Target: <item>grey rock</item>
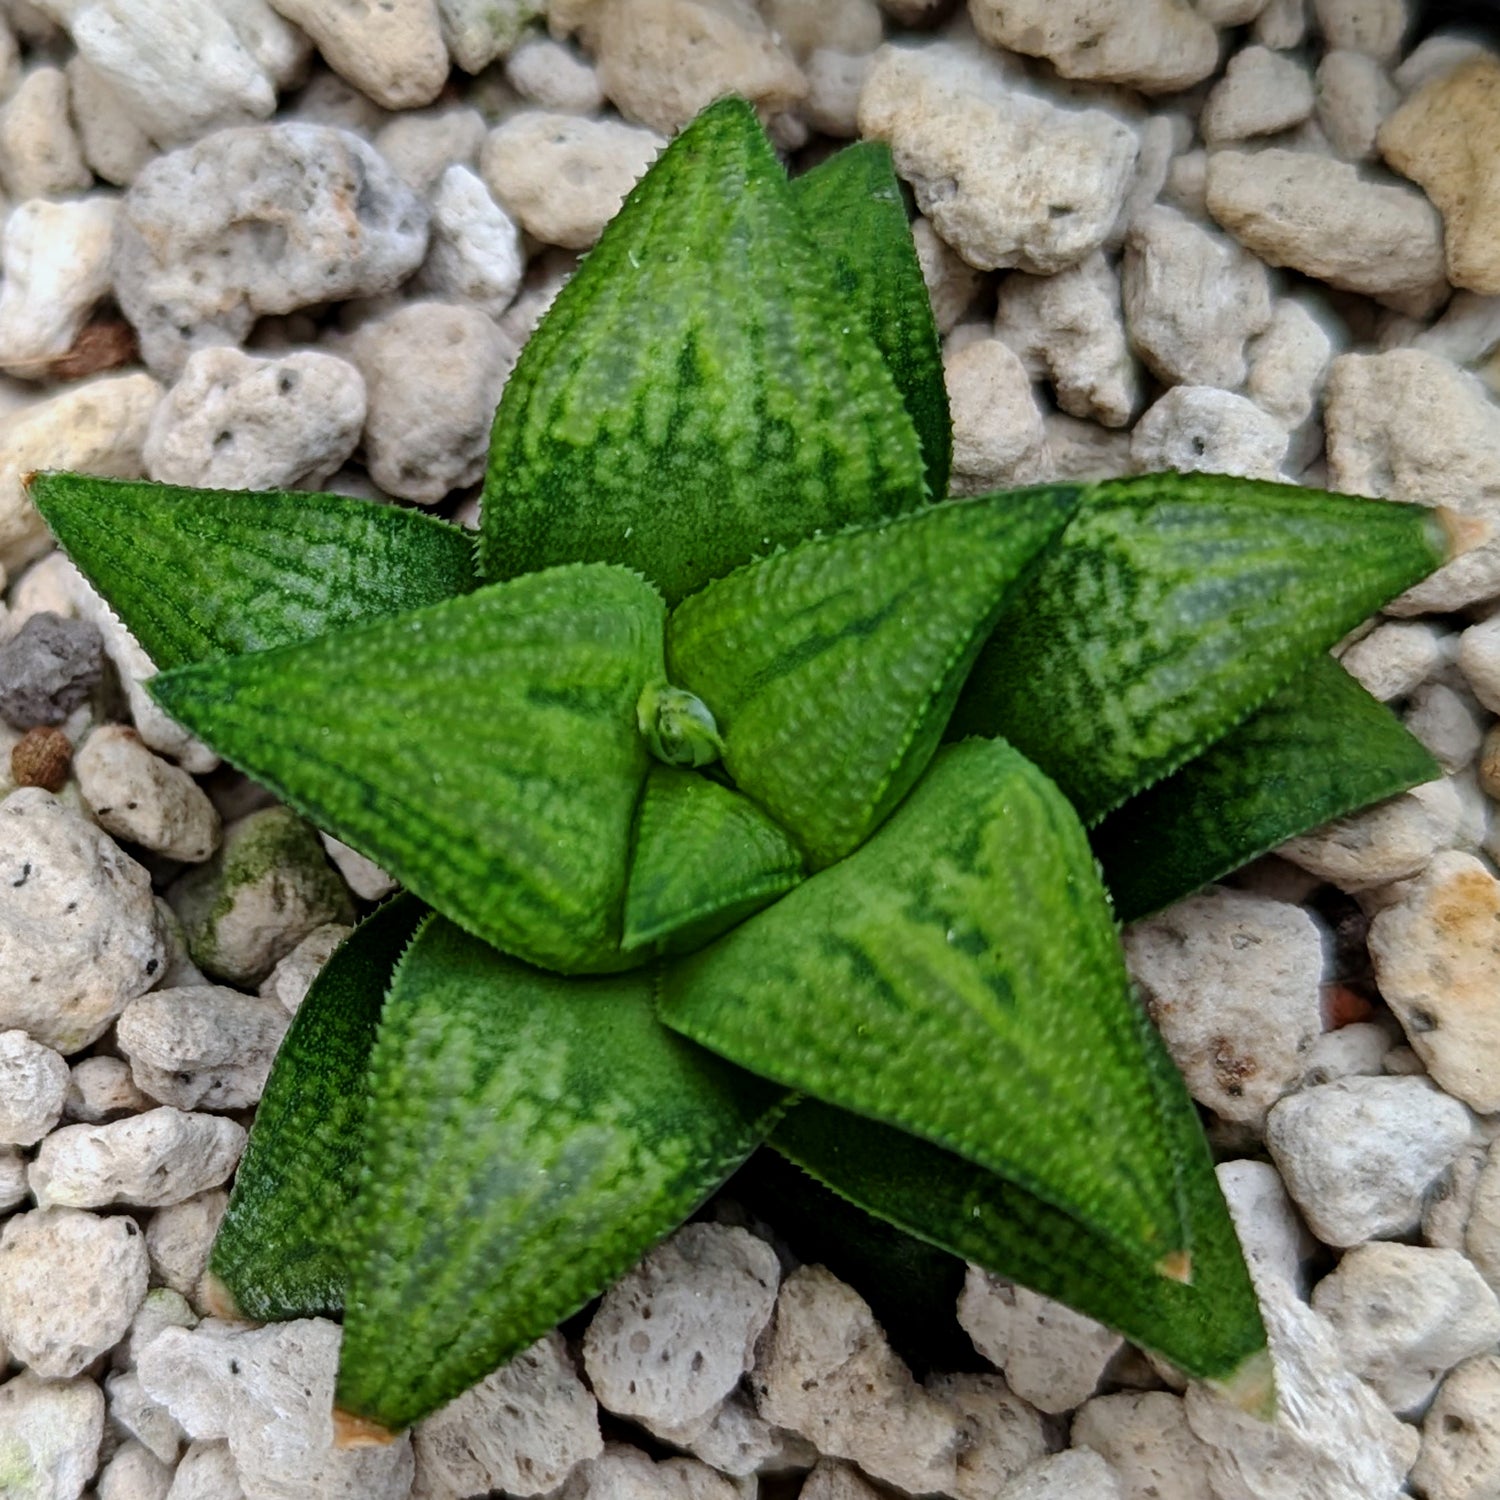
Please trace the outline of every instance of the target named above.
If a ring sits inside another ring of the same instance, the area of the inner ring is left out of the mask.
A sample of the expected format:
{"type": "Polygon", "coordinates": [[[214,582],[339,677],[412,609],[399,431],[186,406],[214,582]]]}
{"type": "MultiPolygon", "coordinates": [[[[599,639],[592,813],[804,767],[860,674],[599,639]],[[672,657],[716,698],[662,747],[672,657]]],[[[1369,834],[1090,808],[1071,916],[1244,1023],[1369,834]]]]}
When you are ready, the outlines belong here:
{"type": "Polygon", "coordinates": [[[146,1395],[135,1371],[118,1371],[107,1377],[105,1383],[110,1416],[113,1424],[125,1432],[163,1465],[175,1463],[183,1440],[183,1433],[168,1411],[146,1395]]]}
{"type": "Polygon", "coordinates": [[[595,69],[576,49],[544,36],[529,36],[511,51],[504,66],[507,79],[522,98],[545,110],[589,115],[596,113],[605,105],[604,93],[595,69]]]}
{"type": "Polygon", "coordinates": [[[101,679],[103,670],[103,642],[99,631],[90,623],[45,612],[32,615],[10,639],[0,646],[0,715],[19,729],[61,724],[88,696],[101,679]]]}
{"type": "Polygon", "coordinates": [[[444,171],[432,197],[431,241],[428,255],[413,285],[436,298],[469,302],[492,317],[499,317],[514,301],[524,275],[524,253],[519,229],[508,213],[495,202],[482,180],[466,166],[457,163],[444,171]]]}
{"type": "Polygon", "coordinates": [[[1395,107],[1400,95],[1377,59],[1353,50],[1331,49],[1325,53],[1316,71],[1316,104],[1318,121],[1337,154],[1349,161],[1372,161],[1377,156],[1376,135],[1383,118],[1395,107]]]}
{"type": "Polygon", "coordinates": [[[0,1145],[32,1146],[57,1125],[66,1099],[69,1077],[67,1064],[57,1052],[34,1041],[22,1030],[0,1031],[0,1145]]]}
{"type": "Polygon", "coordinates": [[[1448,658],[1451,635],[1434,622],[1401,620],[1382,623],[1343,652],[1340,660],[1345,669],[1373,695],[1382,702],[1405,698],[1440,671],[1448,658]]]}
{"type": "Polygon", "coordinates": [[[98,1500],[166,1500],[173,1479],[173,1469],[140,1442],[132,1439],[122,1445],[99,1472],[96,1493],[98,1500]]]}
{"type": "Polygon", "coordinates": [[[166,1500],[245,1500],[245,1493],[240,1484],[238,1471],[227,1443],[221,1440],[194,1442],[188,1445],[177,1467],[166,1500]]]}
{"type": "Polygon", "coordinates": [[[1049,1446],[1046,1425],[1041,1413],[1012,1391],[1000,1376],[980,1374],[930,1375],[924,1383],[927,1391],[953,1408],[959,1415],[962,1428],[951,1495],[957,1500],[991,1500],[1007,1483],[1048,1453],[1049,1446]]]}
{"type": "Polygon", "coordinates": [[[1089,1399],[1074,1415],[1070,1436],[1073,1447],[1093,1450],[1110,1463],[1127,1500],[1141,1500],[1197,1497],[1211,1494],[1207,1448],[1189,1426],[1182,1397],[1164,1391],[1122,1392],[1089,1399]]]}
{"type": "Polygon", "coordinates": [[[1042,1459],[1015,1478],[995,1496],[995,1500],[1128,1500],[1114,1471],[1105,1459],[1089,1448],[1076,1448],[1042,1459]]]}

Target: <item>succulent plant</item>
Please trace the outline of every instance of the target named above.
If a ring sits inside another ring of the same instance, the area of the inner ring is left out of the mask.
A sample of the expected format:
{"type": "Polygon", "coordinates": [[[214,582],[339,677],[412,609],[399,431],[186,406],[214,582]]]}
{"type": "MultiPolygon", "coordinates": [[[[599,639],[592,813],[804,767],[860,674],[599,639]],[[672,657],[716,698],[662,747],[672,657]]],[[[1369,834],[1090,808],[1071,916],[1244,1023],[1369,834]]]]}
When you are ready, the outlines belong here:
{"type": "Polygon", "coordinates": [[[1264,1329],[1193,1104],[1128,982],[1116,925],[1188,892],[1303,829],[1436,775],[1431,757],[1326,654],[1360,619],[1444,560],[1441,520],[1423,509],[1227,477],[1158,475],[945,500],[951,441],[938,346],[898,184],[884,147],[858,144],[790,182],[747,105],[727,99],[685,128],[639,184],[526,345],[496,415],[479,539],[423,514],[332,495],[216,493],[65,475],[38,476],[32,494],[60,540],[164,670],[150,684],[158,704],[311,820],[389,869],[406,891],[368,916],[314,982],[278,1057],[210,1264],[226,1303],[257,1319],[343,1314],[339,1402],[345,1436],[385,1435],[437,1408],[587,1302],[693,1211],[763,1142],[878,1219],[1072,1304],[1251,1406],[1270,1399],[1264,1329]]]}

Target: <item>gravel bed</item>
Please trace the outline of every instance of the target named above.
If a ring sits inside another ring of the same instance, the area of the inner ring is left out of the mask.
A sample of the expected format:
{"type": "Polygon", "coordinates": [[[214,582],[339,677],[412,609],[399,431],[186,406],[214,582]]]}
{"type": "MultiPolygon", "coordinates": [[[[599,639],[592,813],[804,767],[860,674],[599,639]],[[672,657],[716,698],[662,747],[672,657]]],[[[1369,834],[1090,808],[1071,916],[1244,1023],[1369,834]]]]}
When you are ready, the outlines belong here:
{"type": "Polygon", "coordinates": [[[359,911],[391,888],[380,869],[305,826],[166,719],[141,690],[153,664],[50,542],[20,483],[32,469],[65,468],[207,486],[322,488],[431,507],[472,526],[490,416],[527,332],[669,134],[723,91],[747,94],[796,163],[858,136],[888,141],[920,213],[914,228],[941,333],[955,421],[957,492],[1167,468],[1260,476],[1451,507],[1483,524],[1500,517],[1500,55],[1475,37],[1437,34],[1416,45],[1406,0],[543,0],[0,0],[0,1368],[0,1495],[9,1500],[451,1500],[490,1493],[595,1500],[867,1500],[898,1493],[989,1500],[1483,1500],[1500,1487],[1500,895],[1500,528],[1342,643],[1342,662],[1435,753],[1445,778],[1317,832],[1126,933],[1131,968],[1209,1124],[1272,1334],[1283,1415],[1265,1428],[1068,1310],[971,1268],[916,1341],[812,1255],[764,1200],[733,1186],[583,1315],[386,1449],[334,1450],[330,1412],[339,1328],[319,1319],[265,1327],[216,1321],[204,1297],[203,1266],[276,1047],[311,980],[359,911]]]}

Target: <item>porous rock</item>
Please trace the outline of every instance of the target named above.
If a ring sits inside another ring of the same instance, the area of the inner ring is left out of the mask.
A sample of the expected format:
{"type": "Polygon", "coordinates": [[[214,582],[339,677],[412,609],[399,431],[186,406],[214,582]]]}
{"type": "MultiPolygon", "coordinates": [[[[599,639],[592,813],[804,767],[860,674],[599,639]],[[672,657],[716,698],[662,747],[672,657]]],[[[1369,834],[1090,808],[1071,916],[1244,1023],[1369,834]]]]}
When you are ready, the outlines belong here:
{"type": "Polygon", "coordinates": [[[1013,88],[995,61],[948,42],[918,48],[887,45],[875,55],[859,102],[860,133],[890,143],[898,173],[911,184],[919,207],[943,239],[976,268],[1013,268],[1048,276],[1084,259],[1106,242],[1130,190],[1139,146],[1134,131],[1104,111],[1063,109],[1013,88]]]}
{"type": "Polygon", "coordinates": [[[398,882],[373,861],[324,832],[320,832],[319,837],[328,857],[354,895],[364,900],[381,900],[396,888],[398,882]]]}
{"type": "Polygon", "coordinates": [[[1448,1375],[1423,1421],[1420,1453],[1410,1475],[1413,1486],[1430,1500],[1479,1500],[1493,1489],[1494,1476],[1500,1464],[1500,1356],[1485,1354],[1469,1359],[1448,1375]]]}
{"type": "Polygon", "coordinates": [[[95,818],[110,834],[176,860],[198,864],[211,856],[220,839],[220,818],[211,801],[188,773],[149,751],[134,728],[109,723],[92,730],[74,760],[81,796],[95,818]]]}
{"type": "Polygon", "coordinates": [[[1261,45],[1250,45],[1232,55],[1224,74],[1207,96],[1199,121],[1200,132],[1211,146],[1279,132],[1301,123],[1314,112],[1314,86],[1303,63],[1261,45]]]}
{"type": "Polygon", "coordinates": [[[1071,1410],[1093,1394],[1106,1367],[1124,1343],[1118,1334],[1061,1304],[971,1265],[958,1301],[958,1320],[984,1358],[1002,1371],[1015,1394],[1043,1412],[1057,1414],[1071,1410]]]}
{"type": "Polygon", "coordinates": [[[404,1434],[384,1446],[335,1449],[332,1412],[340,1329],[322,1319],[303,1319],[244,1331],[208,1322],[193,1330],[169,1328],[139,1353],[137,1367],[145,1393],[166,1407],[192,1439],[226,1439],[248,1500],[268,1500],[271,1496],[316,1495],[361,1500],[407,1500],[414,1474],[410,1436],[404,1434]]]}
{"type": "Polygon", "coordinates": [[[1073,1448],[1043,1459],[1030,1467],[999,1491],[994,1500],[1128,1500],[1113,1470],[1105,1459],[1090,1448],[1073,1448]]]}
{"type": "Polygon", "coordinates": [[[1294,433],[1314,416],[1333,355],[1333,343],[1326,326],[1302,301],[1286,296],[1276,301],[1265,329],[1248,345],[1248,375],[1245,391],[1254,402],[1294,433]]]}
{"type": "Polygon", "coordinates": [[[122,1444],[99,1472],[96,1493],[99,1500],[167,1500],[173,1477],[173,1469],[143,1444],[132,1439],[122,1444]]]}
{"type": "Polygon", "coordinates": [[[502,1489],[507,1495],[530,1496],[550,1492],[565,1481],[578,1465],[603,1453],[595,1400],[578,1376],[561,1335],[554,1331],[416,1426],[413,1433],[418,1496],[474,1495],[502,1489]]]}
{"type": "Polygon", "coordinates": [[[1317,118],[1336,154],[1354,162],[1372,160],[1376,154],[1377,133],[1385,116],[1394,108],[1400,95],[1377,59],[1353,50],[1333,49],[1325,53],[1317,68],[1315,85],[1317,118]]]}
{"type": "Polygon", "coordinates": [[[245,1128],[227,1118],[161,1107],[108,1124],[67,1126],[50,1134],[43,1142],[28,1174],[29,1185],[40,1206],[99,1207],[119,1203],[140,1207],[160,1207],[176,1203],[227,1180],[242,1152],[246,1136],[245,1128]]]}
{"type": "Polygon", "coordinates": [[[1318,27],[1328,47],[1350,49],[1365,53],[1385,62],[1392,61],[1399,52],[1402,40],[1410,22],[1407,0],[1311,0],[1318,27]]]}
{"type": "Polygon", "coordinates": [[[116,1024],[117,1045],[130,1062],[137,1087],[162,1103],[184,1110],[230,1110],[248,1107],[259,1101],[277,1049],[289,1023],[288,1011],[276,1000],[249,996],[219,985],[174,989],[158,989],[130,1003],[116,1024]]]}
{"type": "Polygon", "coordinates": [[[1020,486],[1045,479],[1049,467],[1045,429],[1024,363],[1000,338],[981,337],[948,345],[943,362],[953,428],[953,454],[950,490],[955,495],[981,494],[995,489],[1020,486]]]}
{"type": "Polygon", "coordinates": [[[954,1410],[917,1386],[904,1364],[894,1355],[863,1299],[821,1266],[803,1266],[787,1277],[778,1296],[775,1320],[759,1349],[751,1383],[761,1415],[804,1436],[825,1456],[854,1459],[870,1476],[917,1494],[935,1491],[952,1492],[962,1425],[954,1410]]]}
{"type": "Polygon", "coordinates": [[[1424,1194],[1468,1140],[1472,1124],[1466,1108],[1420,1077],[1352,1077],[1301,1091],[1278,1102],[1268,1114],[1265,1141],[1293,1200],[1321,1241],[1341,1248],[1371,1239],[1411,1233],[1420,1223],[1424,1194]]]}
{"type": "Polygon", "coordinates": [[[289,1014],[295,1015],[312,983],[338,946],[353,930],[342,923],[329,923],[315,929],[275,966],[258,988],[258,993],[277,1002],[289,1014]]]}
{"type": "Polygon", "coordinates": [[[1105,1458],[1114,1469],[1126,1500],[1146,1500],[1150,1497],[1193,1497],[1210,1495],[1207,1449],[1189,1426],[1182,1398],[1166,1391],[1121,1392],[1089,1399],[1075,1414],[1069,1440],[1075,1448],[1091,1449],[1105,1458]]]}
{"type": "Polygon", "coordinates": [[[155,983],[164,959],[165,943],[146,871],[122,852],[107,835],[43,790],[22,788],[0,803],[0,1028],[25,1030],[34,1040],[67,1055],[98,1039],[129,1001],[155,983]]]}
{"type": "Polygon", "coordinates": [[[376,6],[351,6],[336,0],[275,0],[276,9],[310,36],[329,65],[377,104],[392,110],[411,109],[428,103],[437,96],[448,76],[449,60],[435,0],[383,0],[376,6]]]}
{"type": "Polygon", "coordinates": [[[1465,1359],[1488,1351],[1500,1338],[1500,1300],[1478,1272],[1458,1251],[1377,1241],[1351,1249],[1314,1290],[1312,1304],[1331,1324],[1347,1367],[1370,1383],[1389,1407],[1399,1415],[1413,1415],[1426,1405],[1444,1374],[1465,1359]]]}
{"type": "Polygon", "coordinates": [[[1393,620],[1381,624],[1342,653],[1340,660],[1343,667],[1375,697],[1383,702],[1407,697],[1442,668],[1448,656],[1449,633],[1432,621],[1393,620]]]}
{"type": "Polygon", "coordinates": [[[66,1381],[43,1380],[28,1369],[0,1386],[0,1455],[4,1458],[8,1500],[78,1500],[96,1469],[105,1423],[105,1400],[97,1385],[86,1378],[66,1381]]]}
{"type": "Polygon", "coordinates": [[[981,275],[944,242],[926,218],[918,216],[911,225],[914,245],[939,335],[945,335],[958,325],[973,304],[982,283],[981,275]]]}
{"type": "Polygon", "coordinates": [[[476,163],[487,132],[485,119],[478,109],[460,106],[404,112],[393,117],[374,137],[374,143],[409,187],[420,194],[428,195],[450,165],[471,166],[476,163]]]}
{"type": "Polygon", "coordinates": [[[505,333],[480,308],[427,301],[406,304],[388,317],[363,325],[349,349],[363,376],[369,397],[364,440],[366,464],[372,478],[387,494],[429,505],[483,476],[493,415],[517,351],[505,333]]]}
{"type": "Polygon", "coordinates": [[[128,1217],[103,1217],[69,1208],[43,1208],[13,1216],[0,1231],[0,1336],[15,1357],[45,1379],[66,1379],[76,1375],[123,1337],[147,1292],[148,1260],[140,1227],[128,1217]]]}
{"type": "Polygon", "coordinates": [[[226,1442],[217,1440],[190,1443],[184,1452],[175,1471],[167,1500],[246,1500],[234,1459],[226,1442]]]}
{"type": "MultiPolygon", "coordinates": [[[[1500,713],[1500,611],[1464,631],[1458,641],[1458,664],[1465,679],[1481,704],[1493,713],[1500,713]]],[[[0,662],[4,659],[0,649],[0,662]]]]}
{"type": "Polygon", "coordinates": [[[974,0],[969,9],[976,31],[994,46],[1047,58],[1063,76],[1125,84],[1149,92],[1171,92],[1187,88],[1213,73],[1219,58],[1218,40],[1212,25],[1184,0],[974,0]]]}
{"type": "Polygon", "coordinates": [[[32,1146],[55,1127],[61,1115],[68,1088],[68,1065],[56,1051],[32,1040],[23,1030],[0,1031],[0,1145],[32,1146]]]}
{"type": "Polygon", "coordinates": [[[649,1428],[686,1426],[707,1420],[752,1366],[755,1344],[773,1314],[780,1270],[772,1248],[742,1228],[706,1223],[690,1224],[660,1245],[606,1294],[585,1335],[583,1357],[592,1387],[606,1409],[639,1420],[649,1428]]]}
{"type": "Polygon", "coordinates": [[[374,296],[391,290],[415,269],[426,253],[427,209],[372,146],[349,132],[312,124],[288,122],[218,131],[195,144],[159,157],[140,172],[124,197],[116,239],[114,266],[116,297],[139,335],[142,357],[151,369],[175,376],[195,348],[242,341],[257,317],[356,296],[374,296]]]}
{"type": "Polygon", "coordinates": [[[545,36],[529,36],[511,51],[505,62],[505,76],[521,97],[542,109],[587,115],[598,113],[604,105],[604,94],[594,67],[573,47],[545,36]]]}
{"type": "Polygon", "coordinates": [[[6,1212],[25,1200],[29,1192],[26,1181],[27,1162],[25,1157],[16,1149],[9,1147],[0,1147],[0,1212],[6,1212]]]}
{"type": "Polygon", "coordinates": [[[1364,179],[1353,165],[1322,156],[1281,148],[1268,148],[1257,152],[1219,151],[1209,156],[1206,182],[1207,208],[1218,223],[1269,265],[1289,267],[1343,290],[1360,293],[1416,317],[1433,311],[1447,294],[1440,216],[1423,194],[1406,186],[1364,179]]]}
{"type": "Polygon", "coordinates": [[[1156,205],[1137,217],[1127,235],[1121,282],[1125,317],[1132,343],[1150,369],[1166,383],[1236,388],[1246,379],[1245,342],[1268,328],[1272,315],[1269,280],[1265,267],[1227,238],[1192,221],[1172,208],[1156,205]]]}
{"type": "Polygon", "coordinates": [[[1047,278],[1015,272],[1005,278],[1000,287],[995,325],[996,336],[1021,358],[1030,377],[1050,380],[1062,411],[1112,427],[1126,426],[1141,399],[1141,381],[1126,341],[1119,281],[1101,250],[1074,266],[1047,278]]]}
{"type": "Polygon", "coordinates": [[[1181,385],[1173,386],[1144,413],[1131,433],[1131,462],[1138,472],[1210,472],[1276,480],[1289,446],[1290,435],[1284,426],[1248,398],[1213,386],[1181,385]]]}
{"type": "Polygon", "coordinates": [[[87,697],[103,676],[103,644],[99,631],[93,625],[45,611],[30,616],[9,640],[0,645],[0,715],[22,731],[38,725],[60,725],[87,697]]]}
{"type": "Polygon", "coordinates": [[[273,359],[253,357],[227,346],[192,352],[175,384],[154,413],[144,448],[145,467],[152,480],[197,487],[258,490],[318,486],[342,466],[357,446],[366,413],[364,382],[357,369],[343,359],[317,351],[298,351],[273,359]]]}
{"type": "Polygon", "coordinates": [[[620,1443],[609,1443],[600,1456],[580,1464],[558,1494],[558,1500],[636,1500],[736,1500],[741,1492],[726,1478],[692,1459],[674,1458],[655,1463],[646,1453],[620,1443]]]}
{"type": "Polygon", "coordinates": [[[428,254],[415,280],[416,287],[439,298],[469,302],[494,318],[500,316],[514,300],[524,275],[524,258],[519,229],[508,213],[496,203],[482,180],[465,165],[455,164],[445,169],[431,199],[431,236],[428,254]]]}
{"type": "Polygon", "coordinates": [[[929,1375],[924,1388],[958,1412],[963,1427],[956,1459],[956,1474],[950,1494],[957,1500],[990,1500],[1010,1481],[1048,1453],[1047,1427],[1041,1414],[1011,1390],[1001,1376],[980,1374],[929,1375]]]}
{"type": "Polygon", "coordinates": [[[1270,1106],[1300,1083],[1312,1042],[1321,1030],[1321,987],[1324,965],[1324,936],[1312,915],[1303,908],[1240,891],[1214,886],[1127,929],[1126,956],[1153,1018],[1194,1097],[1221,1117],[1260,1127],[1270,1106]]]}
{"type": "Polygon", "coordinates": [[[1500,1110],[1500,882],[1475,856],[1450,850],[1438,853],[1424,872],[1403,889],[1400,898],[1380,911],[1370,923],[1369,945],[1381,994],[1403,1025],[1408,1040],[1440,1087],[1484,1115],[1500,1110]]]}
{"type": "Polygon", "coordinates": [[[82,192],[93,184],[69,115],[67,77],[61,69],[45,65],[31,69],[0,108],[0,183],[18,201],[82,192]]]}
{"type": "MultiPolygon", "coordinates": [[[[529,24],[547,12],[546,0],[437,0],[440,27],[454,63],[466,72],[476,74],[497,58],[505,56],[525,33],[529,24]]],[[[553,5],[554,25],[562,7],[553,5]]]]}
{"type": "Polygon", "coordinates": [[[252,813],[226,828],[222,844],[212,860],[178,879],[168,894],[182,923],[193,959],[206,974],[232,984],[255,985],[310,932],[327,922],[351,922],[353,913],[348,891],[328,864],[315,832],[287,808],[275,807],[252,813]]]}
{"type": "Polygon", "coordinates": [[[161,1464],[175,1463],[183,1440],[183,1433],[166,1409],[150,1399],[145,1393],[135,1371],[118,1371],[106,1377],[105,1384],[110,1418],[113,1426],[127,1434],[161,1464]]]}
{"type": "MultiPolygon", "coordinates": [[[[157,1210],[146,1225],[146,1244],[154,1278],[177,1296],[196,1305],[201,1301],[201,1284],[214,1239],[228,1206],[228,1194],[220,1188],[212,1188],[157,1210]]],[[[188,1326],[193,1320],[174,1319],[170,1326],[188,1326]]]]}
{"type": "Polygon", "coordinates": [[[572,115],[530,111],[515,114],[488,135],[481,158],[481,176],[496,200],[541,242],[580,250],[591,245],[665,144],[664,138],[653,131],[615,121],[584,119],[572,115]]]}

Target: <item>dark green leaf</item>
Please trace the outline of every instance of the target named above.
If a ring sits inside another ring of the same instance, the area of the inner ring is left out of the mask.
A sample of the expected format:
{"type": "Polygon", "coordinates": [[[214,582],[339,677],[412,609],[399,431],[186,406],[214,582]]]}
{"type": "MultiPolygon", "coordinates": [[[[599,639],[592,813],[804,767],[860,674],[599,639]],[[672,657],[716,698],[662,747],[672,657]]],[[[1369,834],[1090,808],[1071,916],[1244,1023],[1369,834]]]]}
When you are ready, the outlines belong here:
{"type": "Polygon", "coordinates": [[[46,472],[31,480],[32,499],[69,555],[162,669],[304,640],[322,633],[441,601],[477,587],[473,537],[460,529],[415,511],[334,494],[214,491],[46,472]]]}
{"type": "Polygon", "coordinates": [[[1174,1110],[1179,1149],[1193,1162],[1186,1196],[1192,1228],[1192,1278],[1189,1283],[1157,1274],[1147,1258],[1122,1254],[1119,1247],[1040,1198],[964,1159],[905,1133],[809,1100],[795,1107],[778,1125],[771,1144],[830,1187],[867,1211],[956,1255],[1058,1300],[1108,1325],[1194,1376],[1220,1381],[1247,1404],[1255,1405],[1268,1379],[1264,1333],[1257,1302],[1191,1106],[1174,1110]]]}
{"type": "Polygon", "coordinates": [[[801,855],[787,835],[746,798],[695,773],[657,765],[650,770],[640,810],[625,906],[623,945],[627,948],[651,947],[660,952],[690,952],[770,903],[801,880],[804,872],[801,855]]]}
{"type": "Polygon", "coordinates": [[[665,966],[659,1010],[666,1023],[741,1065],[827,1102],[911,1131],[1013,1180],[1084,1223],[1135,1262],[1172,1264],[1190,1246],[1181,1195],[1201,1160],[1184,1160],[1163,1119],[1144,1053],[1141,1010],[1130,992],[1111,915],[1082,828],[1058,790],[1003,741],[974,741],[945,749],[903,805],[867,844],[698,954],[665,966]]]}
{"type": "Polygon", "coordinates": [[[523,351],[497,411],[484,496],[481,559],[488,577],[506,577],[565,561],[614,561],[638,568],[673,602],[750,557],[814,532],[912,509],[926,498],[918,440],[890,375],[864,328],[840,309],[830,273],[803,230],[785,176],[748,103],[730,98],[708,108],[680,134],[631,194],[523,351]]]}
{"type": "Polygon", "coordinates": [[[663,603],[649,585],[622,569],[589,565],[551,570],[379,623],[294,646],[182,668],[153,679],[152,692],[167,711],[318,824],[375,860],[423,900],[507,952],[568,972],[622,967],[618,946],[634,809],[649,761],[637,725],[637,701],[644,685],[662,678],[663,603]]]}
{"type": "Polygon", "coordinates": [[[653,1019],[647,975],[570,981],[524,967],[434,918],[406,952],[387,1000],[371,1065],[371,1097],[365,1170],[359,1189],[337,1400],[342,1410],[394,1430],[444,1404],[598,1294],[698,1206],[764,1137],[782,1103],[782,1091],[727,1066],[668,1032],[653,1019]]]}
{"type": "Polygon", "coordinates": [[[1303,832],[1441,775],[1441,767],[1387,707],[1373,698],[1330,657],[1320,654],[1284,688],[1219,742],[1175,773],[1125,803],[1092,830],[1091,840],[1121,921],[1133,921],[1165,906],[1303,832]]]}
{"type": "Polygon", "coordinates": [[[1147,476],[1092,485],[1075,520],[1008,604],[959,701],[950,733],[1004,735],[1055,779],[1089,824],[1194,757],[1284,686],[1314,653],[1331,645],[1369,613],[1438,566],[1446,556],[1441,525],[1430,510],[1260,481],[1194,474],[1147,476]]]}
{"type": "Polygon", "coordinates": [[[236,1178],[229,1206],[214,1244],[209,1267],[241,1314],[261,1321],[336,1314],[343,1306],[348,1264],[347,1220],[360,1165],[367,1095],[366,1074],[384,996],[399,958],[426,911],[419,902],[403,894],[365,919],[316,976],[276,1056],[236,1178]]]}
{"type": "Polygon", "coordinates": [[[1024,565],[1066,525],[1078,502],[1076,486],[1050,486],[947,503],[900,518],[810,541],[752,564],[709,586],[674,609],[668,627],[669,672],[708,704],[724,741],[723,762],[738,786],[799,840],[816,866],[831,863],[857,847],[888,815],[920,775],[938,744],[961,685],[1024,565]]]}
{"type": "Polygon", "coordinates": [[[925,282],[912,238],[906,207],[887,144],[870,141],[846,147],[792,182],[793,195],[808,232],[833,269],[837,290],[863,323],[884,358],[919,435],[931,494],[939,499],[946,495],[952,454],[952,431],[938,335],[925,282]]]}

